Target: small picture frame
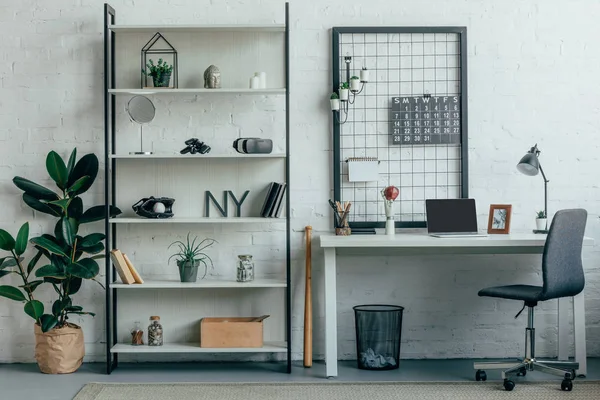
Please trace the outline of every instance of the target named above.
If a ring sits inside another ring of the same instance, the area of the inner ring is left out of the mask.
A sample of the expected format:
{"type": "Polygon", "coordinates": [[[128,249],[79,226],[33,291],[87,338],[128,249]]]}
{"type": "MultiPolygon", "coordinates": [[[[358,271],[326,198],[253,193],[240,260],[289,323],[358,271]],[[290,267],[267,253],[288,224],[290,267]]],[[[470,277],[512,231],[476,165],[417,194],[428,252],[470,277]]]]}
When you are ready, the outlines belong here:
{"type": "Polygon", "coordinates": [[[491,204],[490,207],[488,225],[488,234],[509,234],[510,230],[511,215],[512,205],[500,204],[491,204]]]}

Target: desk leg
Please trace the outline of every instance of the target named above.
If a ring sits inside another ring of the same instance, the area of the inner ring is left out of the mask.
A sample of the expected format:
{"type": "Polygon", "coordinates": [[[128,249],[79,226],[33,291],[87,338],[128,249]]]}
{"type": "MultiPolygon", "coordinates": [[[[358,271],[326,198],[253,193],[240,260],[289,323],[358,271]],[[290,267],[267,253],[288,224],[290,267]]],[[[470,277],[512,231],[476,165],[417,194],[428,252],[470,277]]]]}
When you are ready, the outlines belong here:
{"type": "Polygon", "coordinates": [[[337,366],[337,324],[336,289],[336,257],[335,248],[324,248],[324,255],[325,295],[325,347],[326,377],[335,377],[338,375],[337,366]]]}
{"type": "Polygon", "coordinates": [[[575,361],[579,363],[579,369],[576,371],[577,375],[587,375],[586,333],[585,314],[584,292],[583,291],[573,298],[573,319],[575,343],[575,361]]]}
{"type": "Polygon", "coordinates": [[[568,320],[569,312],[569,301],[571,301],[571,298],[559,298],[558,301],[558,360],[569,360],[569,318],[568,320]]]}

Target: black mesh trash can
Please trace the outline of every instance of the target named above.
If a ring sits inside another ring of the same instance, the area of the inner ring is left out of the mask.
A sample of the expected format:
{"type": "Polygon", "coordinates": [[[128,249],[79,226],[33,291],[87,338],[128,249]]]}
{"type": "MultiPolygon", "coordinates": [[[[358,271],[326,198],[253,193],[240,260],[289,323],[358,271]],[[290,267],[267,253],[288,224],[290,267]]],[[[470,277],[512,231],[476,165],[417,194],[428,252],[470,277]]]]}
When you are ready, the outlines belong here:
{"type": "Polygon", "coordinates": [[[389,370],[398,368],[399,364],[402,318],[404,308],[400,306],[390,305],[359,305],[354,307],[356,331],[357,359],[359,369],[376,370],[389,370]]]}

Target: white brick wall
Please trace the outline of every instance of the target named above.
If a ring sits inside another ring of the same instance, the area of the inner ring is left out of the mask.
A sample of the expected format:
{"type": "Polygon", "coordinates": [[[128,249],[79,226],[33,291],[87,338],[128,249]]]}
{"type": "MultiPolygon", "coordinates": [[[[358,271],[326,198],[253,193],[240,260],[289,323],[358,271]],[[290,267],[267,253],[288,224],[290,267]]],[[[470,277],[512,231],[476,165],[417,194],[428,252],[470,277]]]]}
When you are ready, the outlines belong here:
{"type": "MultiPolygon", "coordinates": [[[[589,212],[587,235],[600,240],[598,166],[599,84],[598,66],[600,47],[595,26],[600,14],[600,5],[595,1],[490,0],[422,1],[293,0],[291,6],[291,87],[293,246],[293,318],[294,356],[300,358],[302,347],[303,273],[303,227],[312,224],[315,236],[329,231],[331,218],[326,201],[331,195],[331,133],[327,99],[330,88],[330,28],[334,26],[375,25],[466,25],[468,29],[469,75],[469,161],[470,195],[478,200],[480,224],[485,227],[489,203],[513,204],[512,231],[527,231],[533,227],[534,211],[542,206],[542,180],[519,175],[514,166],[530,145],[538,142],[549,179],[549,210],[584,206],[589,212]]],[[[64,156],[76,145],[81,154],[92,151],[101,154],[103,129],[102,100],[102,0],[3,0],[0,9],[0,178],[1,227],[14,233],[23,221],[30,220],[33,235],[51,229],[52,220],[32,213],[21,201],[11,179],[16,174],[48,184],[42,157],[52,148],[64,156]]],[[[448,257],[367,258],[341,257],[338,282],[340,356],[354,357],[352,305],[369,302],[388,302],[406,306],[402,350],[404,357],[513,357],[522,351],[524,319],[514,320],[519,303],[477,298],[476,290],[487,285],[518,282],[539,282],[539,256],[484,256],[448,257]]],[[[283,1],[144,0],[112,0],[120,23],[267,23],[283,21],[283,1]]],[[[0,361],[33,361],[32,325],[19,304],[0,300],[0,361]]],[[[597,246],[584,252],[587,279],[586,300],[588,355],[600,357],[600,254],[597,246]]],[[[98,312],[97,318],[83,320],[89,361],[103,360],[104,322],[102,289],[88,283],[80,297],[88,310],[98,312]]],[[[314,353],[322,358],[324,317],[321,251],[314,244],[314,353]]],[[[538,312],[539,353],[550,356],[556,354],[556,302],[548,302],[538,312]]],[[[217,232],[243,241],[244,246],[259,246],[265,259],[281,244],[263,232],[241,230],[217,232]]],[[[225,124],[214,129],[215,137],[249,127],[259,127],[268,117],[246,113],[233,116],[233,126],[225,124]]],[[[88,204],[102,201],[102,180],[86,198],[88,204]]],[[[152,241],[133,238],[131,243],[140,244],[139,253],[150,249],[152,241]]],[[[272,103],[255,104],[257,110],[276,110],[272,103]]],[[[188,128],[188,119],[175,118],[180,128],[188,128]]]]}

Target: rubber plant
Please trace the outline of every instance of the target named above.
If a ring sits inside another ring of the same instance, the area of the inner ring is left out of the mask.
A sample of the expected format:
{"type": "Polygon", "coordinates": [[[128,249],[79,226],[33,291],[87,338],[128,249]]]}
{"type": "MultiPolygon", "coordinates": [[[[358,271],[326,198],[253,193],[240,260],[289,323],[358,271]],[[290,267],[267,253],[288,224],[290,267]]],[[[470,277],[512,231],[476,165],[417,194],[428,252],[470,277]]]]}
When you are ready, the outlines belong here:
{"type": "MultiPolygon", "coordinates": [[[[105,233],[90,233],[84,236],[78,234],[81,225],[104,219],[106,211],[106,205],[98,205],[85,210],[80,195],[88,191],[96,179],[99,167],[98,158],[93,154],[87,154],[77,161],[77,149],[74,148],[67,163],[54,151],[49,152],[46,159],[46,170],[58,188],[58,193],[27,179],[18,176],[13,179],[14,184],[23,191],[23,200],[32,209],[58,218],[53,234],[44,234],[29,240],[38,251],[33,260],[39,260],[43,254],[49,262],[42,266],[35,271],[35,276],[40,279],[28,284],[39,285],[43,282],[51,285],[58,296],[49,313],[40,312],[39,303],[33,303],[38,307],[35,315],[40,314],[39,321],[42,331],[47,332],[56,327],[60,328],[66,325],[70,315],[95,315],[84,311],[82,306],[74,304],[72,297],[80,290],[83,280],[93,280],[102,286],[100,282],[95,280],[99,272],[99,266],[95,259],[103,258],[105,233]]],[[[117,208],[111,205],[109,209],[110,216],[116,216],[122,212],[117,208]]]]}

